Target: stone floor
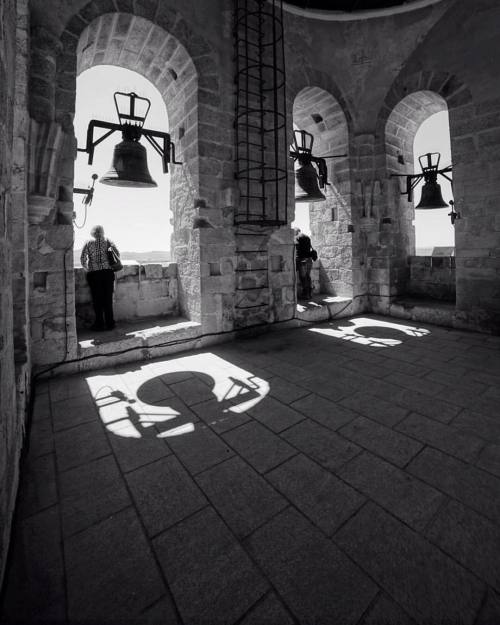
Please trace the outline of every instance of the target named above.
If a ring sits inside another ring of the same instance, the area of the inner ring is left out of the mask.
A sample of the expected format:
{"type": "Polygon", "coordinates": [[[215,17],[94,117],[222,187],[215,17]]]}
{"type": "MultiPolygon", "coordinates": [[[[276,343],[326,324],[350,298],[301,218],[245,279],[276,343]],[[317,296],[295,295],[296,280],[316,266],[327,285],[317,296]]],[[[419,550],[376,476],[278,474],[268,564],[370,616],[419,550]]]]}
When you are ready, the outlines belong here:
{"type": "Polygon", "coordinates": [[[437,624],[499,625],[500,615],[500,338],[369,316],[279,332],[168,358],[43,382],[38,387],[0,622],[15,623],[241,625],[380,625],[437,624]]]}

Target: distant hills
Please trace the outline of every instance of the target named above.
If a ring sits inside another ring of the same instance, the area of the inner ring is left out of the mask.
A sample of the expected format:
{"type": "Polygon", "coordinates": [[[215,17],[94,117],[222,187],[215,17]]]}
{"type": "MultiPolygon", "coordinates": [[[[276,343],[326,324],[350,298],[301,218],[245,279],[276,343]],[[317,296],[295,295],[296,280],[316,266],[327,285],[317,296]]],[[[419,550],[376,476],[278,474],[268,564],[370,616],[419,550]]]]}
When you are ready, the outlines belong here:
{"type": "Polygon", "coordinates": [[[436,246],[434,247],[426,247],[416,248],[416,256],[455,256],[455,250],[454,246],[436,246]]]}
{"type": "MultiPolygon", "coordinates": [[[[131,252],[125,251],[120,253],[120,257],[122,261],[136,261],[142,263],[161,263],[170,262],[171,258],[170,251],[168,250],[140,252],[131,252]]],[[[74,266],[80,266],[80,261],[81,249],[77,250],[74,250],[74,266]]]]}

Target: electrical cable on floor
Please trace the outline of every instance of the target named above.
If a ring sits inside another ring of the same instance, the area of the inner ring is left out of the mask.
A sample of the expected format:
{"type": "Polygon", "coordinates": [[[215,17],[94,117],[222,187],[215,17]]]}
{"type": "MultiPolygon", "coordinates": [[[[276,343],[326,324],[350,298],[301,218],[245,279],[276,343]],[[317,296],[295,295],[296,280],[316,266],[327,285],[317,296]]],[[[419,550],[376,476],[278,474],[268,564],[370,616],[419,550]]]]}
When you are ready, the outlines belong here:
{"type": "MultiPolygon", "coordinates": [[[[296,320],[306,324],[316,324],[319,322],[300,319],[295,316],[289,318],[268,323],[264,322],[243,328],[216,332],[206,333],[193,337],[164,342],[146,347],[141,345],[102,354],[94,354],[78,358],[60,361],[36,373],[33,378],[34,381],[41,376],[65,364],[70,364],[78,362],[82,362],[96,358],[118,356],[127,353],[147,349],[149,350],[157,348],[180,345],[200,340],[204,338],[240,333],[261,327],[268,327],[296,320]]],[[[355,296],[340,310],[325,321],[330,321],[335,319],[351,305],[354,300],[371,295],[368,293],[363,293],[355,296]]],[[[386,295],[377,297],[391,297],[386,295]]]]}
{"type": "Polygon", "coordinates": [[[73,219],[73,223],[76,228],[78,229],[82,229],[85,227],[87,219],[88,212],[88,208],[87,203],[83,203],[85,204],[85,211],[83,221],[84,222],[80,225],[79,226],[76,222],[76,218],[73,219]]]}

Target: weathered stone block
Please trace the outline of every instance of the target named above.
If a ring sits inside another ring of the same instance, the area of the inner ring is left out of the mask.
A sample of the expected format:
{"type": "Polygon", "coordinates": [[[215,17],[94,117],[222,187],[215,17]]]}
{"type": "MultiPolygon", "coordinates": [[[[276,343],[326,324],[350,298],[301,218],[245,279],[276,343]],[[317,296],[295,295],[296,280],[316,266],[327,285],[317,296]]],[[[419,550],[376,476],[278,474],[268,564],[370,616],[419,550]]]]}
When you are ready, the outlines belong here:
{"type": "Polygon", "coordinates": [[[162,268],[161,264],[149,264],[144,266],[146,280],[157,279],[162,279],[162,268]]]}

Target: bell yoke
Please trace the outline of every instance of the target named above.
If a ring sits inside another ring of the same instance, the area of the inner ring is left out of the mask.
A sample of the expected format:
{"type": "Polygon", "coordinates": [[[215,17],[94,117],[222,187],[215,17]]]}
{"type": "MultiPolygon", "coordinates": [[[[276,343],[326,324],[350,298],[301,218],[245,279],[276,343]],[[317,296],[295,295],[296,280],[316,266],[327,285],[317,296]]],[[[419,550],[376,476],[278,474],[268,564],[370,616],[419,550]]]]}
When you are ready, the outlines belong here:
{"type": "Polygon", "coordinates": [[[112,164],[108,172],[98,180],[102,183],[113,186],[149,188],[158,186],[149,173],[147,162],[146,148],[140,144],[140,139],[143,135],[162,158],[163,168],[164,173],[168,173],[168,163],[182,164],[175,159],[175,144],[171,141],[169,133],[144,128],[144,123],[151,105],[150,100],[133,93],[115,92],[114,97],[119,123],[115,123],[92,119],[88,125],[86,147],[77,149],[88,154],[88,163],[92,164],[95,147],[116,131],[121,131],[123,140],[115,146],[112,164]],[[101,128],[109,130],[94,141],[94,128],[101,128]],[[128,102],[128,109],[124,108],[128,102]]]}

